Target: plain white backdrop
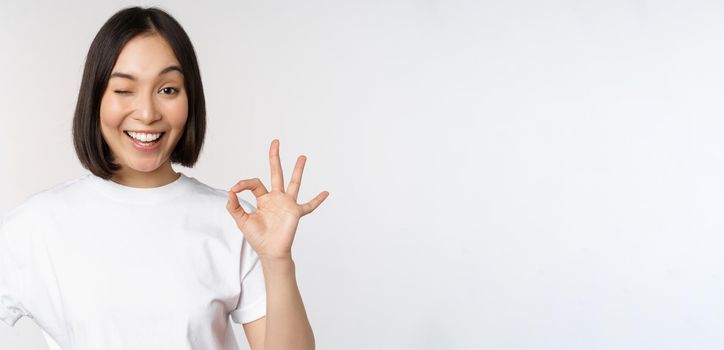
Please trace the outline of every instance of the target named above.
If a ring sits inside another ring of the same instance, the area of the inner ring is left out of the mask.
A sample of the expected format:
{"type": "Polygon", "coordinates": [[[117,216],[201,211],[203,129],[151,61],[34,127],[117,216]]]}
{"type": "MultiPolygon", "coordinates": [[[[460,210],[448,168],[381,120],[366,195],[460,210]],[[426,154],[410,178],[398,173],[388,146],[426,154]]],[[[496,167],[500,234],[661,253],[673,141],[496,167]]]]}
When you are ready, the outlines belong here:
{"type": "MultiPolygon", "coordinates": [[[[72,146],[71,122],[86,53],[96,31],[115,11],[130,5],[161,6],[184,26],[196,48],[206,95],[209,128],[200,161],[194,169],[174,168],[224,190],[240,179],[258,177],[269,186],[268,146],[273,138],[279,138],[286,180],[298,155],[308,155],[300,196],[305,201],[325,189],[331,196],[300,224],[293,248],[298,282],[319,349],[591,349],[721,349],[724,345],[724,97],[724,4],[718,1],[543,1],[423,0],[197,1],[121,2],[8,0],[0,4],[0,213],[11,209],[31,194],[83,173],[72,146]]],[[[12,328],[0,323],[0,349],[47,349],[37,325],[25,317],[12,328]]],[[[238,341],[247,347],[239,324],[238,341]]]]}

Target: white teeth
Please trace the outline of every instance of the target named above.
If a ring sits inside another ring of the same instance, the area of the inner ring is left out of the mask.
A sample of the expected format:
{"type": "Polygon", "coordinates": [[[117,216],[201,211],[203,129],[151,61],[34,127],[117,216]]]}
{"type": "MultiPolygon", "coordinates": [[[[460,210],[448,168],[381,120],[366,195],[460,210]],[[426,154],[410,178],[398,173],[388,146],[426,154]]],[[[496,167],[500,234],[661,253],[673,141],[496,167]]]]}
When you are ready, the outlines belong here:
{"type": "Polygon", "coordinates": [[[152,134],[142,133],[138,133],[130,131],[128,131],[128,134],[135,139],[140,141],[143,142],[149,142],[154,141],[160,137],[161,133],[152,134]]]}

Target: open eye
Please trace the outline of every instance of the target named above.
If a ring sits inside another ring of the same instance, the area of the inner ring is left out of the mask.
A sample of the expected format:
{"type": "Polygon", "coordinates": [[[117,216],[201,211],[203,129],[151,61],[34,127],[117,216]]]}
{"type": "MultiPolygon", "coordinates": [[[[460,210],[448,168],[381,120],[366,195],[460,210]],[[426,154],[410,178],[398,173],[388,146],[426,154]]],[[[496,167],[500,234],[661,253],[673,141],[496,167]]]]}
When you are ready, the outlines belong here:
{"type": "Polygon", "coordinates": [[[178,93],[178,89],[177,89],[173,87],[166,87],[164,88],[163,88],[159,91],[166,91],[166,94],[170,94],[173,95],[178,93]],[[170,89],[173,92],[169,92],[170,89]]]}

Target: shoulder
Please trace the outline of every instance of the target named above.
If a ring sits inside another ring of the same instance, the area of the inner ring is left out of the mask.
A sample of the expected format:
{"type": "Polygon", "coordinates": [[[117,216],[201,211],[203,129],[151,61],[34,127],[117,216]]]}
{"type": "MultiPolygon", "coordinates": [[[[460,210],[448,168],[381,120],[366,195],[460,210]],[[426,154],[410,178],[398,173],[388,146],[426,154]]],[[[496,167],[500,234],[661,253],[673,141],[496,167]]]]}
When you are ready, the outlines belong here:
{"type": "MultiPolygon", "coordinates": [[[[188,177],[190,185],[193,189],[195,194],[210,201],[212,201],[217,204],[221,204],[225,205],[228,200],[228,191],[223,189],[217,188],[207,184],[193,177],[188,177]]],[[[254,211],[255,207],[249,202],[240,197],[240,193],[237,193],[237,198],[242,206],[247,212],[254,211]]]]}
{"type": "Polygon", "coordinates": [[[54,227],[51,220],[53,209],[67,207],[67,194],[73,192],[86,177],[82,176],[61,182],[41,190],[32,193],[14,207],[0,215],[0,247],[7,253],[9,249],[18,252],[19,256],[28,255],[32,245],[37,242],[44,232],[48,232],[54,227]]]}
{"type": "Polygon", "coordinates": [[[44,211],[63,205],[69,200],[67,196],[70,196],[79,189],[87,178],[88,174],[84,174],[72,179],[63,181],[47,188],[33,192],[13,208],[0,215],[0,227],[27,224],[38,221],[44,211]]]}

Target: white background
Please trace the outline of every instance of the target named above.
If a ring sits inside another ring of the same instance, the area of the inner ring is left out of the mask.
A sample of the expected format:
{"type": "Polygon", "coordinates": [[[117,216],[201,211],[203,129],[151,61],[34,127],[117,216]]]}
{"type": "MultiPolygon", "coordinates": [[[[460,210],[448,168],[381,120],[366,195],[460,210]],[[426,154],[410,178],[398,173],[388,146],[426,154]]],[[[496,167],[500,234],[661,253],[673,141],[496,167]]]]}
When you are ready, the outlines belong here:
{"type": "MultiPolygon", "coordinates": [[[[194,169],[175,168],[218,188],[227,188],[242,178],[259,177],[269,186],[268,147],[278,137],[287,181],[297,155],[308,155],[300,196],[304,202],[325,189],[331,196],[300,224],[293,249],[299,285],[319,349],[717,349],[724,347],[724,187],[724,103],[724,4],[719,1],[648,1],[312,0],[306,1],[178,2],[139,3],[164,7],[186,28],[198,54],[208,107],[208,133],[200,161],[194,169]]],[[[85,57],[93,36],[109,16],[131,3],[11,1],[0,4],[0,167],[0,212],[9,210],[31,194],[80,175],[83,171],[73,151],[70,129],[85,57]]],[[[12,328],[0,323],[0,349],[46,349],[38,326],[25,317],[12,328]]],[[[239,341],[245,343],[239,324],[239,341]]]]}

